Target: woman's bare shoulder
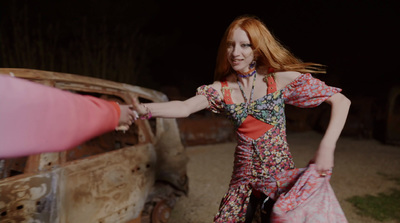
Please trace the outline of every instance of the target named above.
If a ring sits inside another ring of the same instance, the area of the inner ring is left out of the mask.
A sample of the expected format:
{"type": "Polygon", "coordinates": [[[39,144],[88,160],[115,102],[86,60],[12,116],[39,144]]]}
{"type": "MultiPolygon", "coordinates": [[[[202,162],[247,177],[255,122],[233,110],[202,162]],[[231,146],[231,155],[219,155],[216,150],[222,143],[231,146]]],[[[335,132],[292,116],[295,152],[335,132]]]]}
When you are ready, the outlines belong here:
{"type": "Polygon", "coordinates": [[[281,72],[276,72],[275,74],[275,78],[278,89],[282,89],[283,88],[292,82],[302,74],[300,72],[292,71],[283,71],[281,72]]]}
{"type": "MultiPolygon", "coordinates": [[[[229,87],[234,87],[237,82],[236,76],[234,75],[230,75],[226,77],[225,80],[227,83],[229,87]]],[[[214,81],[214,83],[210,85],[212,87],[216,89],[217,90],[221,90],[222,85],[221,82],[222,81],[214,81]]]]}
{"type": "Polygon", "coordinates": [[[221,88],[221,82],[219,81],[214,81],[213,83],[208,86],[215,88],[216,90],[220,88],[221,88]]]}

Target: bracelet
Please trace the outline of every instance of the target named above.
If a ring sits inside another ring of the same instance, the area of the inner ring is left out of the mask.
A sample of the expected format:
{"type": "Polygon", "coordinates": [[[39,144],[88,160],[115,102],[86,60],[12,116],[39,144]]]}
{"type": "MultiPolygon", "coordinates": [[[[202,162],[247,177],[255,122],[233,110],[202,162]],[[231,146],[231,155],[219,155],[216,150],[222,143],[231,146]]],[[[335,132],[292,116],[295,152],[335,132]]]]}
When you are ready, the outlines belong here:
{"type": "Polygon", "coordinates": [[[144,104],[139,104],[141,105],[145,108],[147,113],[143,115],[139,116],[141,117],[139,118],[143,120],[144,119],[150,119],[152,116],[152,114],[149,108],[144,104]]]}

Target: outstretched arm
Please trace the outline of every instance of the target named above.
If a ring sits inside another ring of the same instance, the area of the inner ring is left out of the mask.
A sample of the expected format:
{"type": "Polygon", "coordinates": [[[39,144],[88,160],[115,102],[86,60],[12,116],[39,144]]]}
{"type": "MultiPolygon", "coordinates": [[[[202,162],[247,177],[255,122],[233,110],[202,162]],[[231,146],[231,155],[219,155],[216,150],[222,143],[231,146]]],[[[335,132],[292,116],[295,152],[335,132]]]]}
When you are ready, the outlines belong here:
{"type": "Polygon", "coordinates": [[[112,130],[119,125],[128,128],[132,121],[134,113],[127,105],[121,105],[90,96],[85,96],[72,93],[21,79],[3,75],[0,75],[0,145],[0,158],[14,157],[23,156],[45,152],[55,152],[69,149],[83,142],[96,136],[112,130]]]}
{"type": "Polygon", "coordinates": [[[318,149],[315,155],[314,159],[316,166],[317,171],[322,174],[334,167],[334,151],[336,147],[336,143],[340,135],[345,123],[348,114],[349,108],[351,103],[349,99],[340,93],[336,93],[325,101],[331,105],[331,114],[329,123],[326,131],[321,141],[318,149]]]}
{"type": "Polygon", "coordinates": [[[142,104],[135,100],[133,101],[133,105],[134,109],[138,112],[139,116],[144,116],[149,114],[153,117],[172,118],[182,118],[187,117],[191,114],[201,110],[207,108],[209,104],[205,96],[201,95],[197,95],[184,101],[173,101],[157,103],[148,103],[142,104]]]}

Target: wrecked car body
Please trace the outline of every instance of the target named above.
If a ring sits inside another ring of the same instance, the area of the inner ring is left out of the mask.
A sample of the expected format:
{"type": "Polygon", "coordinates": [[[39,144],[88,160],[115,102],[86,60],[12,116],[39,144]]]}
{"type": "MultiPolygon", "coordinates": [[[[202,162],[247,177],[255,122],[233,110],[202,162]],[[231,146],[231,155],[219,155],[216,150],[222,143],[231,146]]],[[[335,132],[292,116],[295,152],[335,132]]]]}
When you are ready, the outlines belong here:
{"type": "MultiPolygon", "coordinates": [[[[153,118],[149,120],[138,120],[126,132],[114,131],[103,134],[67,151],[52,153],[45,153],[17,158],[0,160],[0,222],[58,222],[63,223],[74,222],[96,222],[100,223],[113,222],[166,222],[170,211],[177,197],[187,193],[188,187],[186,172],[187,157],[181,141],[176,119],[153,118]]],[[[28,69],[18,69],[0,68],[0,75],[9,75],[79,94],[95,96],[103,99],[116,101],[121,104],[129,104],[133,97],[145,102],[160,102],[168,100],[166,96],[160,92],[136,86],[94,78],[70,74],[28,69]]]]}

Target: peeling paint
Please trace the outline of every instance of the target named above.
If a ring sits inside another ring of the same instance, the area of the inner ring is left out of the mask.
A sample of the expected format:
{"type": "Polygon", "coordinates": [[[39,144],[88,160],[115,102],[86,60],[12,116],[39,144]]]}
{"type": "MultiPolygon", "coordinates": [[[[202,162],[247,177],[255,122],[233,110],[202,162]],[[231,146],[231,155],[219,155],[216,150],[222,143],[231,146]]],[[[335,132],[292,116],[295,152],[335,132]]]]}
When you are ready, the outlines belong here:
{"type": "MultiPolygon", "coordinates": [[[[161,190],[156,188],[156,180],[168,183],[179,191],[187,192],[186,164],[187,160],[175,119],[164,119],[158,118],[151,120],[140,120],[124,134],[110,132],[82,144],[66,152],[54,153],[47,153],[16,159],[0,160],[0,222],[44,222],[61,223],[94,222],[104,223],[111,222],[136,222],[140,220],[146,206],[156,204],[151,200],[166,196],[164,192],[176,197],[175,189],[161,190]]],[[[103,97],[129,102],[135,97],[158,102],[168,100],[166,96],[160,92],[136,86],[77,75],[29,69],[0,68],[0,75],[14,74],[15,76],[73,92],[93,92],[103,97]]]]}

